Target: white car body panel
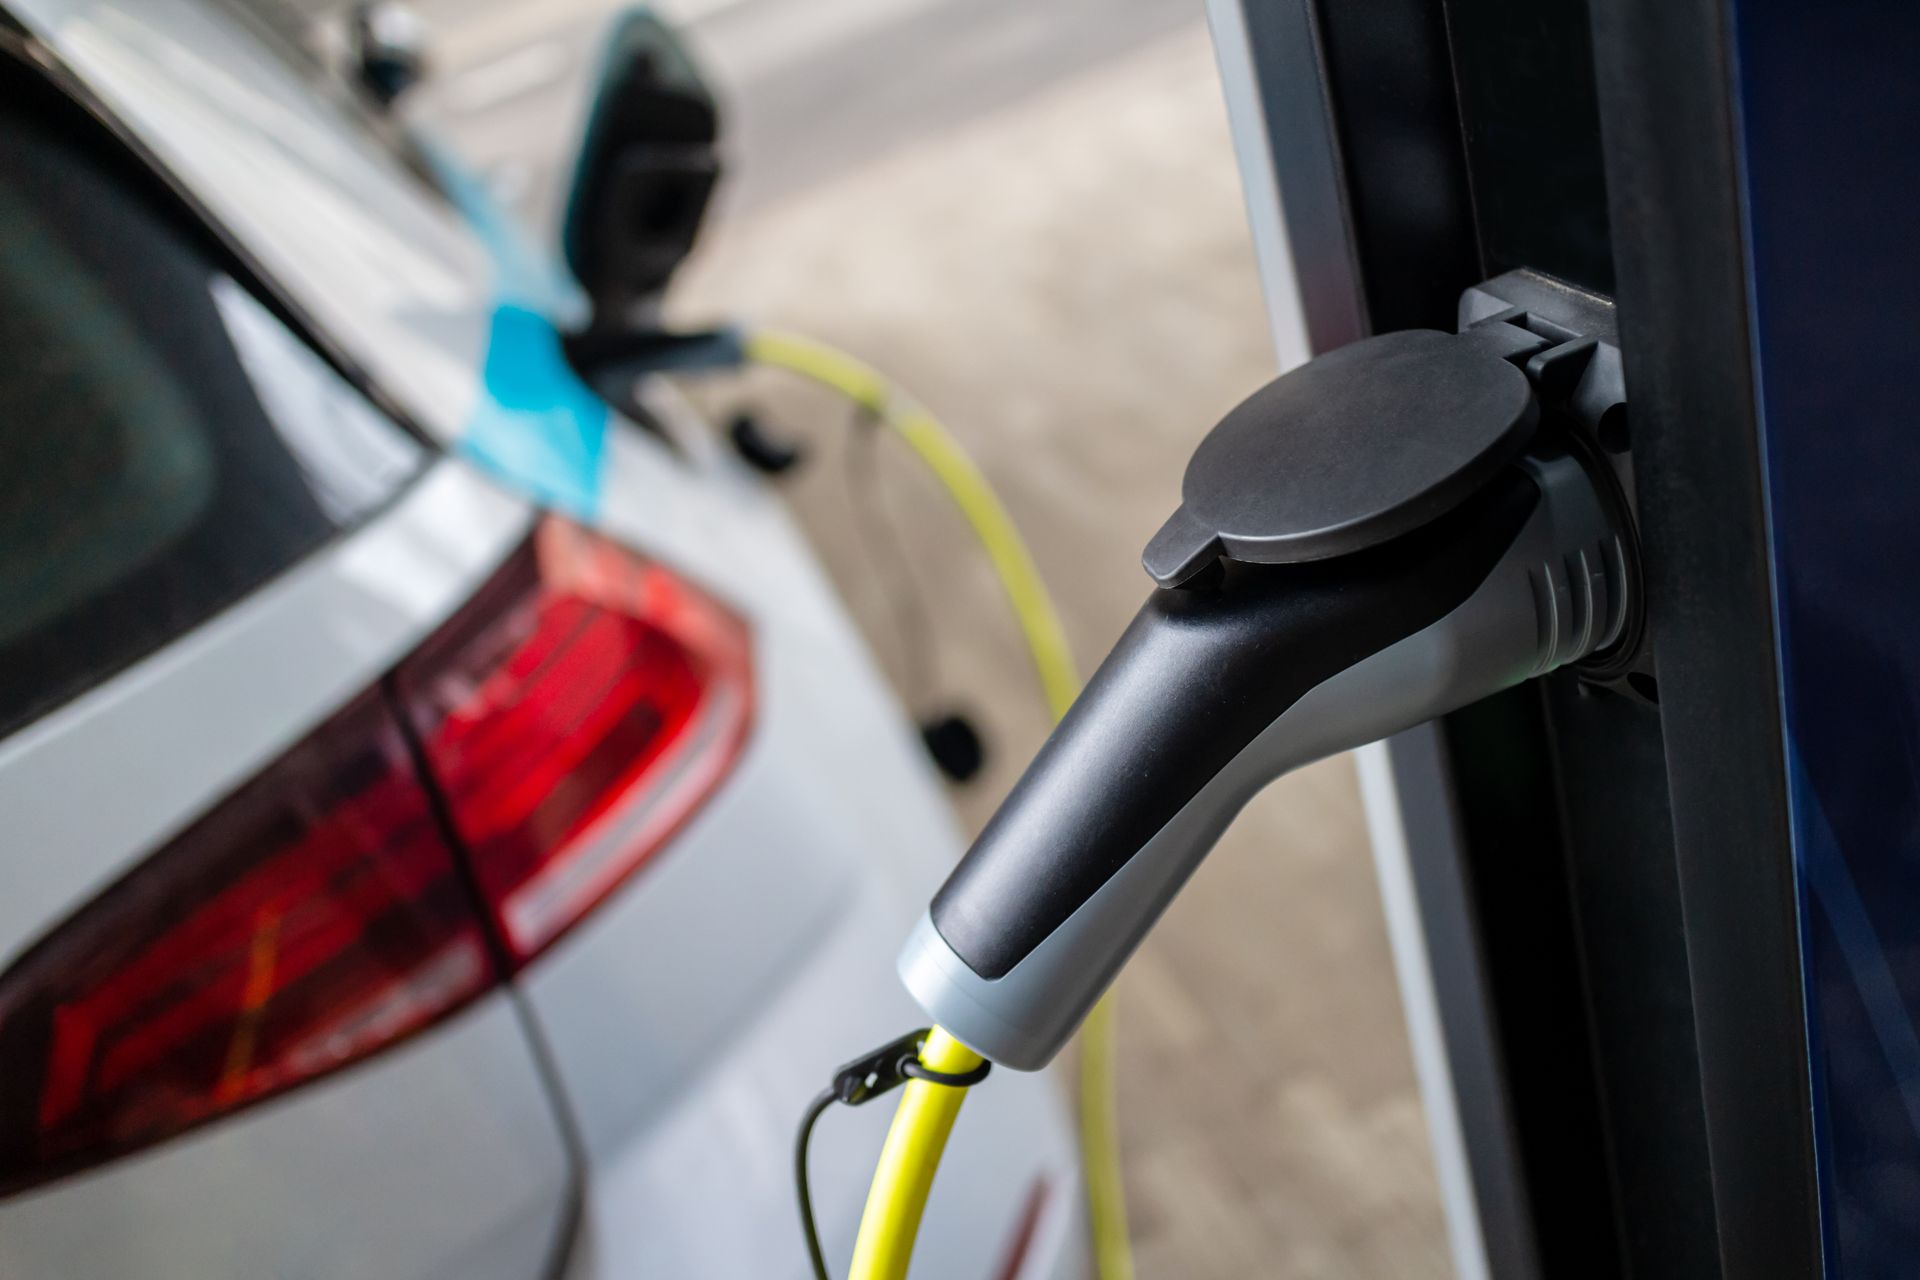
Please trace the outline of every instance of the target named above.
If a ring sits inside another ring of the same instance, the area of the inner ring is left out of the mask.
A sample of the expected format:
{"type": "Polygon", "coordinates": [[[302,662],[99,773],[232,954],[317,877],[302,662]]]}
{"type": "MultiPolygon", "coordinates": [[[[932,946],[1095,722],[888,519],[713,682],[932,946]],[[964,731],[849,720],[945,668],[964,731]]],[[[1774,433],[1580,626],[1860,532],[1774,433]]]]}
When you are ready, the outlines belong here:
{"type": "MultiPolygon", "coordinates": [[[[103,1168],[0,1202],[0,1274],[8,1277],[257,1276],[529,1277],[545,1265],[570,1214],[571,1155],[514,1001],[498,993],[376,1059],[103,1168]]],[[[325,548],[176,643],[0,743],[0,813],[7,814],[7,893],[0,896],[0,955],[9,959],[363,689],[459,605],[528,529],[531,510],[455,461],[440,461],[370,525],[325,548]]]]}
{"type": "Polygon", "coordinates": [[[530,509],[455,462],[443,460],[370,525],[324,549],[170,646],[0,743],[0,813],[7,815],[7,892],[0,895],[0,957],[8,961],[52,923],[60,920],[367,686],[464,600],[529,528],[530,509]]]}
{"type": "MultiPolygon", "coordinates": [[[[858,635],[776,497],[723,453],[670,445],[615,419],[601,461],[595,524],[728,600],[753,626],[755,722],[739,764],[689,824],[630,881],[498,995],[380,1057],[141,1154],[0,1203],[0,1275],[15,1276],[538,1276],[578,1186],[584,1207],[565,1270],[568,1277],[804,1275],[791,1183],[792,1124],[838,1062],[913,1025],[919,1015],[892,974],[893,951],[961,845],[938,782],[858,635]]],[[[445,459],[388,510],[199,629],[0,744],[0,809],[13,832],[0,915],[0,953],[18,950],[372,681],[461,603],[527,530],[534,509],[458,459],[445,459]]],[[[426,431],[455,447],[486,394],[480,373],[503,274],[500,254],[389,155],[335,120],[220,15],[185,0],[29,0],[9,4],[140,137],[306,314],[426,431]]],[[[924,1228],[916,1280],[991,1276],[1037,1181],[1048,1193],[1020,1278],[1084,1275],[1086,1253],[1072,1132],[1054,1076],[1004,1072],[970,1098],[924,1228]]],[[[832,1257],[845,1258],[892,1099],[822,1119],[814,1164],[815,1201],[832,1257]]],[[[675,415],[670,390],[645,393],[675,415]]]]}
{"type": "Polygon", "coordinates": [[[446,441],[457,438],[480,392],[474,369],[484,347],[495,273],[489,253],[454,209],[426,193],[391,154],[345,127],[274,59],[215,12],[186,0],[32,0],[14,9],[79,73],[228,230],[245,244],[271,279],[296,296],[322,326],[430,431],[446,441]]]}
{"type": "Polygon", "coordinates": [[[136,1277],[377,1277],[405,1280],[526,1280],[547,1268],[568,1222],[568,1156],[513,1001],[496,993],[431,1032],[343,1073],[77,1178],[55,1184],[0,1206],[0,1274],[12,1279],[129,1280],[136,1277]]]}

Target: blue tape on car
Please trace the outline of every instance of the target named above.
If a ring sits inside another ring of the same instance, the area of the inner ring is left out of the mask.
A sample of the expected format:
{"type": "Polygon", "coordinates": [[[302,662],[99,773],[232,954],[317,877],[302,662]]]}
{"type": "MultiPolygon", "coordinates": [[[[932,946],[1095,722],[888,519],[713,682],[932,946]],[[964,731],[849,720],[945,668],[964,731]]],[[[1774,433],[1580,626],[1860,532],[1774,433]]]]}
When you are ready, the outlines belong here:
{"type": "Polygon", "coordinates": [[[608,418],[607,405],[575,376],[562,351],[559,334],[544,316],[519,306],[503,304],[493,314],[482,372],[483,393],[461,442],[461,452],[542,502],[580,516],[591,516],[597,505],[608,418]]]}
{"type": "Polygon", "coordinates": [[[586,298],[550,256],[541,253],[474,175],[439,147],[428,147],[428,157],[445,190],[489,253],[494,271],[496,304],[490,320],[482,362],[480,396],[458,446],[459,452],[535,500],[582,517],[591,517],[597,508],[609,415],[605,402],[578,377],[566,359],[556,321],[585,315],[586,298]]]}

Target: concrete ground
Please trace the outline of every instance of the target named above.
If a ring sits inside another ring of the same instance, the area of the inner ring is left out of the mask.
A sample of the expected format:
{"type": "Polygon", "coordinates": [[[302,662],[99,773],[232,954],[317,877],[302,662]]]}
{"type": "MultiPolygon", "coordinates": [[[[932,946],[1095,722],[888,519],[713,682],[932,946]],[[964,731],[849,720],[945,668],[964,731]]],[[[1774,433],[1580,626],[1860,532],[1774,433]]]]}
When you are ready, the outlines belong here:
{"type": "MultiPolygon", "coordinates": [[[[1138,550],[1176,501],[1183,460],[1208,425],[1272,373],[1272,358],[1214,64],[1195,0],[1064,5],[1082,25],[1036,15],[1044,6],[855,0],[800,4],[681,0],[694,7],[692,36],[733,91],[742,182],[675,289],[672,307],[686,321],[741,315],[818,334],[890,371],[947,421],[981,463],[1031,541],[1084,668],[1094,665],[1146,594],[1138,550]]],[[[1146,944],[1119,984],[1122,1147],[1141,1277],[1427,1277],[1448,1273],[1444,1228],[1350,762],[1341,758],[1286,779],[1252,804],[1146,944]]],[[[887,441],[857,447],[845,410],[813,390],[770,375],[707,396],[717,408],[751,402],[813,449],[788,492],[890,672],[920,710],[957,704],[977,714],[994,752],[987,775],[955,796],[965,821],[978,827],[1048,727],[1025,656],[986,567],[941,496],[887,441]]],[[[455,48],[483,73],[466,81],[468,142],[536,207],[551,200],[552,167],[535,142],[557,126],[511,91],[544,46],[502,0],[474,10],[509,33],[455,48]]],[[[601,0],[556,0],[565,51],[601,0]]]]}

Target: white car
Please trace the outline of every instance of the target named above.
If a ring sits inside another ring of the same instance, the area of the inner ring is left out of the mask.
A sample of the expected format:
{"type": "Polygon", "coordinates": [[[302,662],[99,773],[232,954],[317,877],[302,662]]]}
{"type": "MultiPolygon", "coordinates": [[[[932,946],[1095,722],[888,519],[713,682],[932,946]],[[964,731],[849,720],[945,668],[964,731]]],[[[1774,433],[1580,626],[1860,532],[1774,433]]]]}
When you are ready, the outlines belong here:
{"type": "MultiPolygon", "coordinates": [[[[836,1065],[920,1021],[892,972],[895,950],[959,847],[947,805],[913,732],[779,502],[651,379],[614,409],[574,376],[558,333],[569,305],[544,257],[314,61],[211,0],[5,0],[0,41],[0,1277],[192,1277],[765,1277],[806,1273],[792,1186],[792,1128],[836,1065]]],[[[1057,1079],[1003,1072],[969,1099],[920,1241],[916,1278],[1084,1275],[1086,1246],[1074,1141],[1057,1079]]],[[[891,1100],[827,1114],[814,1140],[813,1187],[829,1256],[844,1265],[891,1100]]]]}

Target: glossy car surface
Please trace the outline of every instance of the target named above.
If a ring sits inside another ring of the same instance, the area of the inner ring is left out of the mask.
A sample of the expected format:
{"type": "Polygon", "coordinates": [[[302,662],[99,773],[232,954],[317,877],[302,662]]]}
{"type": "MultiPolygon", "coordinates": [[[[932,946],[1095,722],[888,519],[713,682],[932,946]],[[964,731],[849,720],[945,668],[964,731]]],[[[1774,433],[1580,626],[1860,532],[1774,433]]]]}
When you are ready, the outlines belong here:
{"type": "MultiPolygon", "coordinates": [[[[667,386],[641,385],[626,412],[609,407],[572,376],[558,339],[578,307],[551,267],[446,161],[364,111],[344,88],[235,9],[184,0],[34,0],[9,4],[0,153],[0,288],[9,316],[0,385],[0,588],[19,601],[0,633],[0,822],[6,832],[0,936],[0,1122],[15,1152],[0,1175],[0,1275],[39,1277],[802,1275],[788,1164],[793,1120],[836,1063],[917,1021],[892,974],[892,951],[959,846],[939,785],[819,568],[766,488],[718,451],[667,386]],[[471,816],[508,777],[462,793],[426,703],[459,664],[449,633],[485,624],[516,565],[569,554],[664,583],[712,626],[740,626],[751,702],[710,771],[659,824],[618,795],[579,839],[578,866],[619,870],[574,894],[524,953],[502,943],[455,882],[492,904],[471,816]],[[376,1016],[330,1023],[321,1058],[303,1041],[269,1071],[273,1000],[290,1001],[292,949],[273,950],[304,897],[253,907],[216,1043],[183,1067],[187,1033],[149,1009],[168,953],[243,878],[220,867],[295,866],[336,829],[350,833],[349,865],[391,894],[339,954],[412,970],[401,1000],[383,985],[376,1016]],[[235,837],[236,812],[279,804],[313,825],[283,855],[235,837]],[[435,889],[404,889],[365,829],[394,815],[435,889]],[[384,771],[338,812],[311,813],[307,797],[372,759],[384,771]],[[408,950],[446,942],[468,967],[435,968],[408,950]]],[[[1072,1134],[1053,1078],[1006,1073],[968,1102],[919,1249],[925,1276],[1074,1275],[1085,1267],[1072,1134]]],[[[832,1257],[846,1256],[887,1108],[832,1113],[815,1144],[815,1195],[832,1257]]]]}

